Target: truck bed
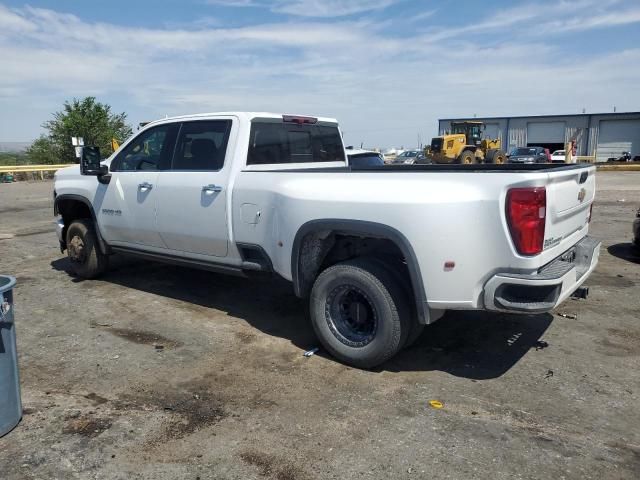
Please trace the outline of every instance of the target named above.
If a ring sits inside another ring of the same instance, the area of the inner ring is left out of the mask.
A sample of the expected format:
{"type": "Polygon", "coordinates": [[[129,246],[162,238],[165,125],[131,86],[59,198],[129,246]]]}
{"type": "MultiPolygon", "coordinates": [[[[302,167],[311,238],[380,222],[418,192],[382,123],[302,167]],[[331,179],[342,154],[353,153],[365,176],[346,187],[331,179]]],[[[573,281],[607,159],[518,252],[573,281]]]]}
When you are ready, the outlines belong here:
{"type": "MultiPolygon", "coordinates": [[[[593,165],[588,163],[576,164],[553,164],[549,163],[531,164],[517,164],[413,164],[409,165],[401,164],[392,164],[376,166],[358,166],[303,168],[281,169],[283,168],[274,169],[274,171],[285,172],[338,172],[342,173],[351,171],[356,172],[404,172],[408,173],[423,172],[445,172],[449,173],[454,172],[466,173],[475,172],[498,172],[519,173],[545,171],[565,171],[591,167],[593,165]]],[[[262,168],[260,171],[269,171],[262,168]]]]}

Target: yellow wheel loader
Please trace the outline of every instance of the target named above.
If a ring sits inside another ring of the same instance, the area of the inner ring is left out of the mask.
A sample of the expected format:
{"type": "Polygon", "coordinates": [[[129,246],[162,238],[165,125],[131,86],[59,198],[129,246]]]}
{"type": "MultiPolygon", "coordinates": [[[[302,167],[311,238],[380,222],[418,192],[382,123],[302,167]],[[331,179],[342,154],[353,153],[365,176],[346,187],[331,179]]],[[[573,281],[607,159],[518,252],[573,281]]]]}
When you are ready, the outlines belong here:
{"type": "Polygon", "coordinates": [[[485,163],[503,164],[506,160],[506,154],[501,148],[501,143],[499,139],[493,139],[481,138],[486,125],[479,121],[465,121],[463,122],[452,122],[451,127],[452,131],[441,136],[433,138],[431,143],[429,157],[434,163],[458,163],[462,164],[485,163]]]}

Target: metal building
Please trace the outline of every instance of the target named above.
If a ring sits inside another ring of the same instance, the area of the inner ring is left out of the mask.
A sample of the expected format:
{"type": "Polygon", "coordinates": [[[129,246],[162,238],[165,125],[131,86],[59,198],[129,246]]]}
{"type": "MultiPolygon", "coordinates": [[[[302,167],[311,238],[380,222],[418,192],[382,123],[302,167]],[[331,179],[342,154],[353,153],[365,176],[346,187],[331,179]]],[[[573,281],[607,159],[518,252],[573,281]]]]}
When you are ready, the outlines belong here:
{"type": "Polygon", "coordinates": [[[571,140],[576,141],[578,156],[593,156],[597,162],[605,162],[610,158],[619,158],[624,151],[630,151],[633,158],[637,156],[640,160],[640,112],[626,112],[622,113],[605,113],[562,115],[469,118],[439,119],[439,134],[449,131],[451,122],[469,120],[482,121],[486,124],[485,137],[500,138],[504,150],[509,151],[514,147],[539,146],[548,148],[552,151],[565,148],[566,143],[571,140]]]}

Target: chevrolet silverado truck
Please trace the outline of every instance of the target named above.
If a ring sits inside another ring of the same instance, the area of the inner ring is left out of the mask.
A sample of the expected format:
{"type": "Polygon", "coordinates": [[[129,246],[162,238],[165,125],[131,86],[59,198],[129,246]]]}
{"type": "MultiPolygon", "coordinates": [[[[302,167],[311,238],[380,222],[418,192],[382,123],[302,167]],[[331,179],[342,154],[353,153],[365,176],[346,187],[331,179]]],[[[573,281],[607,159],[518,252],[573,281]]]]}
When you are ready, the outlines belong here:
{"type": "Polygon", "coordinates": [[[578,290],[597,264],[600,242],[587,235],[595,191],[595,166],[585,165],[427,165],[349,166],[338,125],[334,119],[261,113],[240,112],[184,116],[160,120],[148,124],[103,162],[88,148],[79,165],[59,170],[55,178],[54,205],[61,251],[66,250],[74,275],[91,280],[107,270],[110,254],[124,253],[143,258],[249,277],[257,272],[278,275],[291,282],[296,296],[308,298],[312,325],[321,343],[337,360],[366,369],[380,364],[417,339],[425,326],[439,319],[446,310],[485,310],[527,314],[550,311],[578,290]]]}

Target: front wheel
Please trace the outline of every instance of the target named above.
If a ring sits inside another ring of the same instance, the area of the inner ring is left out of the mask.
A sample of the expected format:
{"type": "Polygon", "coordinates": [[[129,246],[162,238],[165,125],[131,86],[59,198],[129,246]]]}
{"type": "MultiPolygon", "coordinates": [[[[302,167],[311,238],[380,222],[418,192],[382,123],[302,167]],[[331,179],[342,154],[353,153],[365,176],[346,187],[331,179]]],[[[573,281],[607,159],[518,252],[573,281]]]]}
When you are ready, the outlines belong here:
{"type": "Polygon", "coordinates": [[[476,158],[474,152],[473,152],[469,150],[464,150],[460,155],[458,161],[462,164],[472,164],[476,162],[476,158]]]}
{"type": "Polygon", "coordinates": [[[87,219],[79,219],[73,221],[69,226],[66,233],[66,240],[67,252],[71,265],[72,271],[79,277],[86,279],[91,279],[95,278],[104,272],[108,266],[108,256],[102,253],[99,248],[96,232],[92,221],[87,219]]]}
{"type": "Polygon", "coordinates": [[[501,150],[495,150],[491,152],[491,154],[487,156],[487,163],[498,164],[504,164],[506,160],[506,153],[501,150]]]}
{"type": "Polygon", "coordinates": [[[371,368],[381,364],[395,355],[404,345],[410,330],[408,305],[399,285],[392,274],[382,266],[374,261],[363,259],[356,259],[331,266],[320,274],[313,285],[310,301],[311,320],[315,332],[325,349],[338,359],[350,365],[362,368],[371,368]]]}

